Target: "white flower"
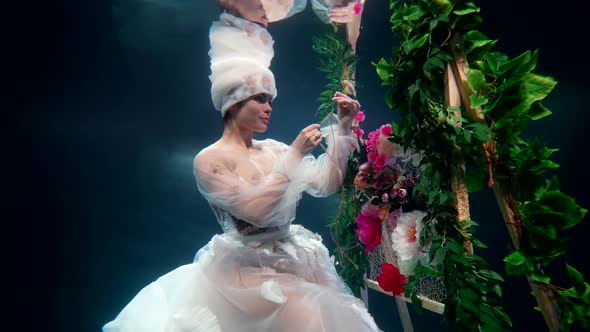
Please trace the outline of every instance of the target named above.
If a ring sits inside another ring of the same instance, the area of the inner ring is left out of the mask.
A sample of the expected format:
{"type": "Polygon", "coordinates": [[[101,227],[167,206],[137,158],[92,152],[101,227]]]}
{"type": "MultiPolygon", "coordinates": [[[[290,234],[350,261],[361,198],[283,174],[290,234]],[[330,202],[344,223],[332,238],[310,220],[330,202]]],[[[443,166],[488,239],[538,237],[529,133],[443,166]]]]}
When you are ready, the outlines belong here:
{"type": "Polygon", "coordinates": [[[427,214],[422,211],[403,212],[398,218],[397,225],[391,236],[392,246],[398,257],[398,266],[402,274],[407,276],[412,274],[418,262],[421,261],[425,266],[428,262],[428,246],[424,247],[420,246],[419,236],[423,226],[422,220],[427,214]]]}

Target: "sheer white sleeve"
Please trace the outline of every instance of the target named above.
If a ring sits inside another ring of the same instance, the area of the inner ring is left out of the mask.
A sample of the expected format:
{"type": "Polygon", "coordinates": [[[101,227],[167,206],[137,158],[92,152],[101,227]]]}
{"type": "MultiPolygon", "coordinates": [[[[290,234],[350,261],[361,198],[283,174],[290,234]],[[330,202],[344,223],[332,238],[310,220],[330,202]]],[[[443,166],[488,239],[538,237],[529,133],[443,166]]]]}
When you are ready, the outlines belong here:
{"type": "Polygon", "coordinates": [[[334,193],[338,190],[345,175],[346,171],[349,154],[355,149],[359,149],[358,138],[352,131],[343,132],[339,129],[338,122],[336,115],[330,114],[322,123],[321,133],[327,144],[326,151],[317,157],[317,158],[310,154],[305,156],[298,161],[293,157],[294,153],[287,153],[275,166],[275,170],[286,175],[289,179],[291,189],[304,191],[313,196],[318,197],[325,197],[334,193]]]}

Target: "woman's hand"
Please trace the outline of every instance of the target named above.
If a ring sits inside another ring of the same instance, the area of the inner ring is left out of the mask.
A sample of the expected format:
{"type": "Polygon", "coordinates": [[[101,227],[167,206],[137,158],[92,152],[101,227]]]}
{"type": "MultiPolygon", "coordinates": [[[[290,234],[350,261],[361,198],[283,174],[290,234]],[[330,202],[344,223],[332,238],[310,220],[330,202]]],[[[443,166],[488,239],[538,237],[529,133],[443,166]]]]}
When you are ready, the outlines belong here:
{"type": "Polygon", "coordinates": [[[351,1],[347,4],[344,4],[348,1],[342,1],[341,3],[336,5],[330,9],[328,16],[332,22],[337,23],[347,23],[351,22],[354,16],[355,10],[356,1],[351,1]]]}
{"type": "Polygon", "coordinates": [[[349,134],[351,131],[352,122],[360,109],[360,103],[357,101],[340,92],[336,92],[332,100],[337,103],[338,107],[338,111],[339,127],[343,134],[349,134]]]}
{"type": "Polygon", "coordinates": [[[296,138],[291,145],[292,148],[301,153],[302,156],[307,154],[314,150],[322,141],[321,133],[319,124],[311,124],[302,130],[296,138]]]}

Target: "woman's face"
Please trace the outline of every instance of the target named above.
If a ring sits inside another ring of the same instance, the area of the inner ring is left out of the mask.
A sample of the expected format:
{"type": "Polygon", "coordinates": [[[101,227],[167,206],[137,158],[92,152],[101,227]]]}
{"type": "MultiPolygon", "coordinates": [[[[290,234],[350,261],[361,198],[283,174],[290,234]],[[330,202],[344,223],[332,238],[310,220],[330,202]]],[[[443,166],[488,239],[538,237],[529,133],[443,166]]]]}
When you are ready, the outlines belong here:
{"type": "Polygon", "coordinates": [[[234,120],[238,126],[244,129],[255,132],[266,132],[270,120],[270,116],[272,112],[271,101],[271,96],[263,93],[261,94],[254,95],[239,103],[242,105],[235,110],[236,112],[234,120]]]}

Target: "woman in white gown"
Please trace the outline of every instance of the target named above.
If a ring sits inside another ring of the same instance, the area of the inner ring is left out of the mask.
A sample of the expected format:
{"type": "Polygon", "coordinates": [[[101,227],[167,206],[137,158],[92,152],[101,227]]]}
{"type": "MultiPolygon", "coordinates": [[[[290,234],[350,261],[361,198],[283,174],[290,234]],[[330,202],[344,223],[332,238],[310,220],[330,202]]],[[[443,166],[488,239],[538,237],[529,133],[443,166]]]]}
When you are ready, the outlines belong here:
{"type": "Polygon", "coordinates": [[[357,147],[357,136],[351,132],[352,121],[360,106],[356,101],[339,92],[334,96],[339,112],[328,125],[313,124],[304,128],[290,145],[270,139],[254,140],[252,134],[265,132],[272,112],[271,102],[276,95],[274,76],[268,68],[273,55],[273,40],[264,27],[224,12],[210,29],[211,91],[213,103],[224,119],[223,135],[219,140],[198,153],[194,160],[194,172],[199,190],[207,200],[223,230],[222,234],[214,235],[208,244],[199,250],[193,263],[182,266],[161,277],[140,291],[115,319],[103,327],[103,332],[126,331],[228,331],[345,332],[380,331],[361,300],[354,296],[337,273],[320,236],[293,222],[297,204],[303,192],[319,197],[327,196],[337,191],[345,171],[348,154],[357,147]],[[311,153],[324,139],[327,143],[327,151],[316,158],[311,153]]]}

